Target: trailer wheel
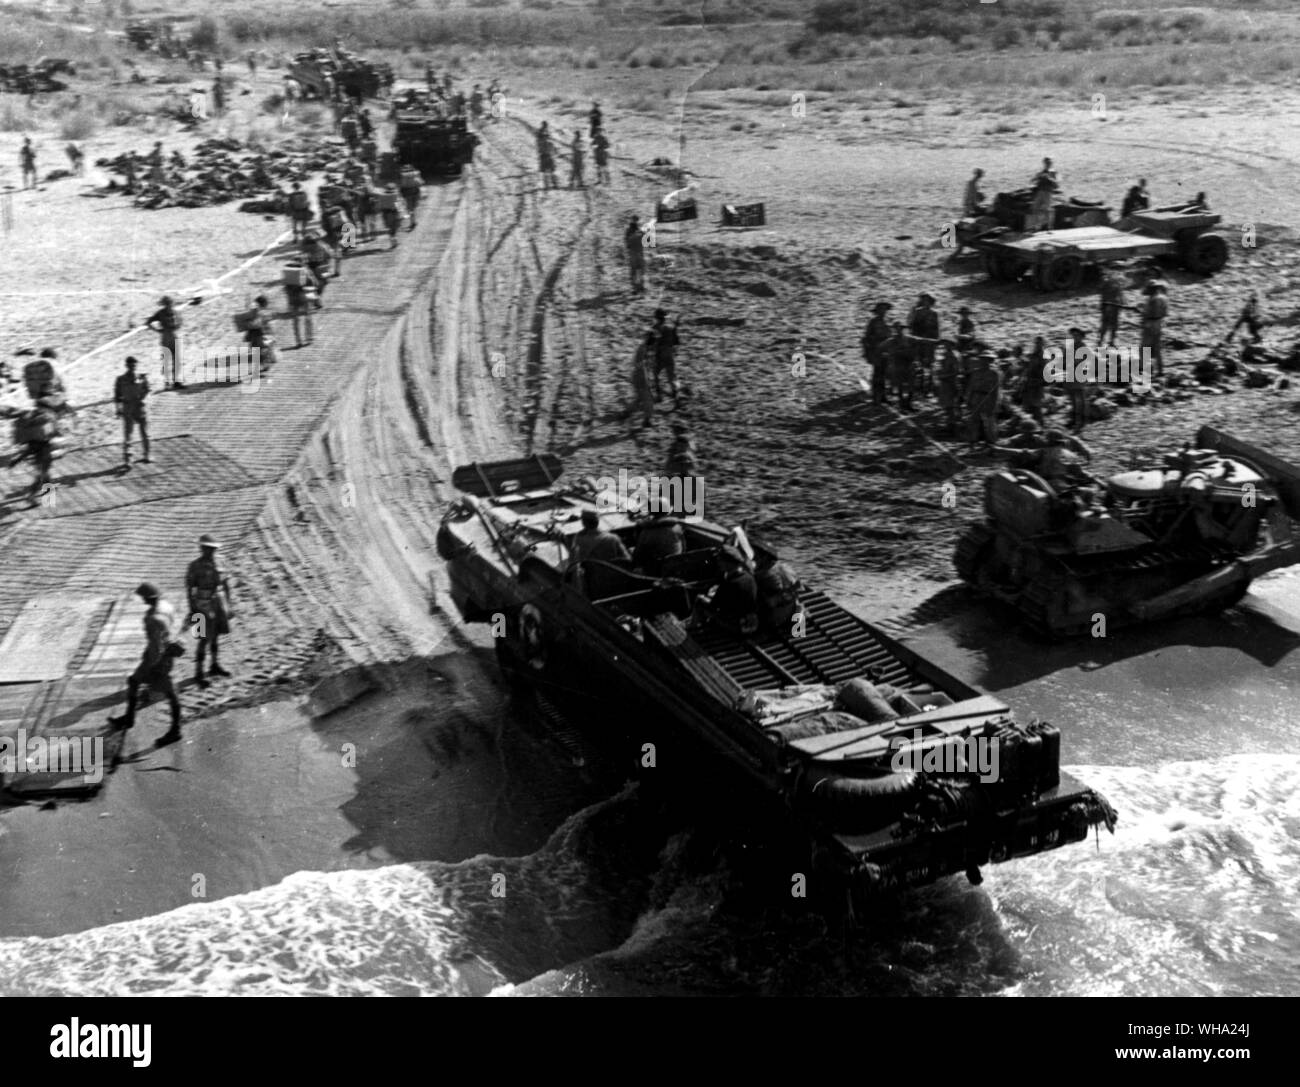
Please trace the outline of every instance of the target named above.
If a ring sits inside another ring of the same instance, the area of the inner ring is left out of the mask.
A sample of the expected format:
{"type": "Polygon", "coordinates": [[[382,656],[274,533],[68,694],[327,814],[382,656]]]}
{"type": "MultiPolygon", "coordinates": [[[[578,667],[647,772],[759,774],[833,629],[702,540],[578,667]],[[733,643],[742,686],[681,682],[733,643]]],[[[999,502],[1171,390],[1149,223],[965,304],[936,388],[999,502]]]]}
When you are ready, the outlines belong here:
{"type": "Polygon", "coordinates": [[[985,257],[985,268],[990,277],[996,280],[1007,282],[1013,282],[1019,278],[1020,272],[1020,262],[1010,255],[996,252],[988,252],[985,257]]]}
{"type": "Polygon", "coordinates": [[[1084,264],[1081,258],[1073,255],[1057,256],[1047,266],[1040,266],[1037,271],[1037,280],[1040,288],[1049,291],[1074,289],[1082,280],[1084,264]]]}
{"type": "Polygon", "coordinates": [[[1182,256],[1185,267],[1192,272],[1203,275],[1211,275],[1219,271],[1226,265],[1229,253],[1226,241],[1218,235],[1204,234],[1184,244],[1182,256]]]}

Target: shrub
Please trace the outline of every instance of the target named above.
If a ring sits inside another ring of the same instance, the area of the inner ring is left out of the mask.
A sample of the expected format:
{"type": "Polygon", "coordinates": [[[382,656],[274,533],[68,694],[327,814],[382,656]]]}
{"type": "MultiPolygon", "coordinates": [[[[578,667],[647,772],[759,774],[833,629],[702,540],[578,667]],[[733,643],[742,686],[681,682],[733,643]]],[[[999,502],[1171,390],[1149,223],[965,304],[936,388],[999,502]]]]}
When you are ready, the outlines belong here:
{"type": "Polygon", "coordinates": [[[191,45],[196,49],[207,52],[214,52],[218,49],[219,35],[217,23],[211,16],[205,16],[199,19],[191,35],[191,45]]]}

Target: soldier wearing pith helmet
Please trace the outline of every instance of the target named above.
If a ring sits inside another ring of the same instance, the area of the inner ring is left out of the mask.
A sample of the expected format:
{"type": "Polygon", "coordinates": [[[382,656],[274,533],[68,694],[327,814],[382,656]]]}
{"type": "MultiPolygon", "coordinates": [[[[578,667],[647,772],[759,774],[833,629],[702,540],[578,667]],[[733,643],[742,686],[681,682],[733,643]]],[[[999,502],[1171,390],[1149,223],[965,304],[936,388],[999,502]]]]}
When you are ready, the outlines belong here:
{"type": "Polygon", "coordinates": [[[211,676],[228,678],[231,674],[220,665],[218,657],[220,635],[229,633],[229,621],[231,614],[229,581],[218,561],[217,553],[221,545],[211,534],[204,534],[197,540],[201,555],[188,565],[186,577],[186,586],[191,623],[197,636],[196,665],[195,679],[198,686],[205,688],[211,685],[203,673],[206,650],[211,649],[211,676]]]}

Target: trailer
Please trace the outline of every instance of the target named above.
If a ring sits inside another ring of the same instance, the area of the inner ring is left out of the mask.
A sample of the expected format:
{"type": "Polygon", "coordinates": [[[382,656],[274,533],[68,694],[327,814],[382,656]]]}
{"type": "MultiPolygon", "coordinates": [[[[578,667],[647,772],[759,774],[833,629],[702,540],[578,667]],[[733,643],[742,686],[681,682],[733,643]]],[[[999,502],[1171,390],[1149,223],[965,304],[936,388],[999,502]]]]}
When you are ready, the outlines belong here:
{"type": "Polygon", "coordinates": [[[1221,217],[1195,205],[1176,205],[1138,212],[1111,225],[1097,225],[1024,233],[1005,227],[995,227],[963,243],[983,253],[984,267],[991,278],[1014,283],[1030,272],[1039,290],[1068,290],[1078,286],[1087,267],[1107,265],[1142,258],[1175,258],[1189,271],[1209,276],[1224,268],[1229,255],[1226,239],[1209,231],[1221,222],[1221,217]]]}

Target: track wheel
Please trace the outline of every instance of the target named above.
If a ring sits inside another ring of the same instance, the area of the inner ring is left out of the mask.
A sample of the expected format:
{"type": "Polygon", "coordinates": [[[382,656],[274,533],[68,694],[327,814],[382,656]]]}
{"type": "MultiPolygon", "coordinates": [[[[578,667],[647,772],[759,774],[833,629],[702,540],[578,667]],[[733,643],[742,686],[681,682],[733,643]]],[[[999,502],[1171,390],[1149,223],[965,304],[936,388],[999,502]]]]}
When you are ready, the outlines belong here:
{"type": "Polygon", "coordinates": [[[954,565],[958,574],[963,580],[972,585],[979,585],[982,579],[982,568],[991,550],[994,534],[985,524],[979,523],[969,526],[960,538],[954,553],[954,565]]]}

